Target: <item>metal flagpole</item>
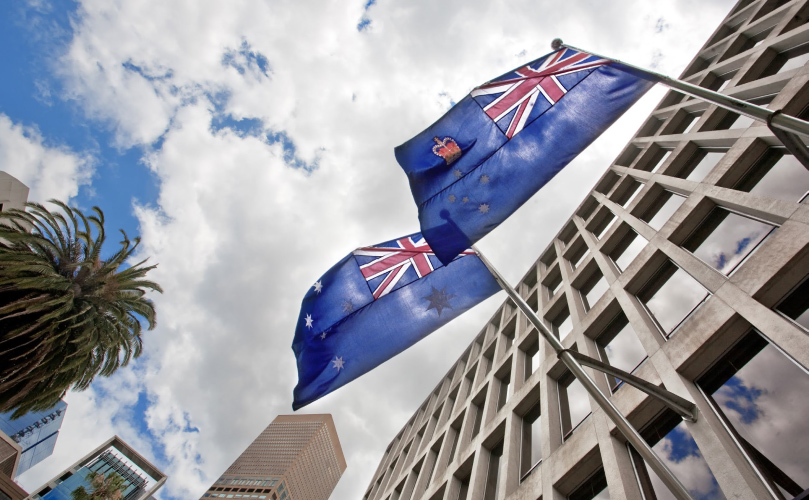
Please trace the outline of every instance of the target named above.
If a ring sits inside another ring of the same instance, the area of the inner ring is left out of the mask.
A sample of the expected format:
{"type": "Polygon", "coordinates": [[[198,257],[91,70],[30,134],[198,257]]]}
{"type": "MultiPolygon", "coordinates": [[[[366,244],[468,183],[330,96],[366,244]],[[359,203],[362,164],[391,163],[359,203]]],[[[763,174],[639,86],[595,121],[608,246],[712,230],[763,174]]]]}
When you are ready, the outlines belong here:
{"type": "Polygon", "coordinates": [[[773,111],[760,106],[652,71],[632,65],[616,59],[607,57],[563,43],[562,39],[556,38],[550,43],[554,51],[563,47],[582,52],[618,63],[632,69],[652,76],[657,79],[663,84],[680,92],[706,101],[723,108],[765,123],[776,136],[802,163],[809,170],[809,150],[804,143],[783,133],[785,131],[809,138],[809,122],[784,114],[779,110],[773,111]]]}
{"type": "Polygon", "coordinates": [[[628,421],[596,385],[577,360],[545,326],[535,312],[493,266],[477,248],[473,246],[472,248],[501,287],[516,304],[555,351],[558,357],[583,386],[615,424],[625,437],[645,460],[678,500],[694,500],[685,487],[666,465],[662,461],[628,421]]]}

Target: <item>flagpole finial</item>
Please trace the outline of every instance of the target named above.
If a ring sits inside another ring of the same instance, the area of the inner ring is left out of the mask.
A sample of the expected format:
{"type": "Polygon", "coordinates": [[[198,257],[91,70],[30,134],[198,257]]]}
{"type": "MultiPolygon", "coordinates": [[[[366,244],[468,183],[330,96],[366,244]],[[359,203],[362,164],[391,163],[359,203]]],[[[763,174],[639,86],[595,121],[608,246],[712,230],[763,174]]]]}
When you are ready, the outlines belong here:
{"type": "Polygon", "coordinates": [[[554,50],[558,50],[563,47],[563,42],[561,38],[556,38],[552,40],[551,44],[551,48],[554,50]]]}

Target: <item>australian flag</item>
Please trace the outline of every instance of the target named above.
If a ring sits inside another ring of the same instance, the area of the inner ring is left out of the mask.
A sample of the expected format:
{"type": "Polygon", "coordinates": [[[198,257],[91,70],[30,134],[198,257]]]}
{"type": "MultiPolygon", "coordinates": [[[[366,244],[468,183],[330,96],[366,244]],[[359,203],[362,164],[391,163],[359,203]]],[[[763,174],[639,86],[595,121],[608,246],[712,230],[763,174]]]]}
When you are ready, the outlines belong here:
{"type": "Polygon", "coordinates": [[[372,246],[359,248],[345,257],[317,280],[304,297],[292,346],[297,362],[299,382],[294,391],[293,409],[297,410],[362,375],[399,353],[501,289],[474,251],[465,249],[444,266],[419,233],[372,246]]]}
{"type": "Polygon", "coordinates": [[[434,124],[395,150],[397,160],[407,174],[418,209],[422,233],[440,261],[447,263],[499,225],[584,149],[619,117],[656,82],[650,78],[612,61],[571,49],[563,48],[503,75],[474,89],[434,124]]]}

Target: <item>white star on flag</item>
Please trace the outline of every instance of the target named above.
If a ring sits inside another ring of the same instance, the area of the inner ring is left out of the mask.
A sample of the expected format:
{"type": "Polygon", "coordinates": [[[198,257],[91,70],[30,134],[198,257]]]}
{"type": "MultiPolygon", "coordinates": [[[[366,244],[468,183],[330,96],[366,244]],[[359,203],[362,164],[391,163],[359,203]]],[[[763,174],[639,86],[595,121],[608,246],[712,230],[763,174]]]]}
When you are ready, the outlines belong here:
{"type": "Polygon", "coordinates": [[[307,314],[305,318],[306,326],[307,328],[311,329],[313,326],[313,319],[310,314],[307,314]]]}
{"type": "Polygon", "coordinates": [[[339,371],[344,368],[344,361],[342,357],[334,357],[336,358],[332,361],[334,368],[335,368],[339,371]]]}
{"type": "Polygon", "coordinates": [[[321,281],[317,281],[314,285],[314,288],[315,290],[318,294],[321,293],[323,285],[322,285],[321,281]]]}

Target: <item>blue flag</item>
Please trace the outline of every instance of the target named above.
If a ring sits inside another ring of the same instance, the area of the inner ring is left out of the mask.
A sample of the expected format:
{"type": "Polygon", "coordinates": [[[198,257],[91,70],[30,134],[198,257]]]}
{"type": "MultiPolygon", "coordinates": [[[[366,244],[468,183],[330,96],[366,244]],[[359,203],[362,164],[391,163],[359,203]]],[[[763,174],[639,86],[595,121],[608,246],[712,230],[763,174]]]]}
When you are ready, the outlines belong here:
{"type": "Polygon", "coordinates": [[[418,209],[422,233],[440,261],[446,263],[498,226],[583,150],[654,84],[650,77],[608,60],[566,48],[547,55],[476,88],[429,128],[395,149],[396,158],[407,174],[418,209]]]}
{"type": "Polygon", "coordinates": [[[294,392],[293,410],[297,410],[360,376],[401,352],[501,289],[474,251],[466,250],[446,265],[442,265],[420,234],[416,234],[370,247],[359,248],[344,258],[323,275],[309,290],[303,300],[292,347],[296,357],[299,380],[294,392]]]}

